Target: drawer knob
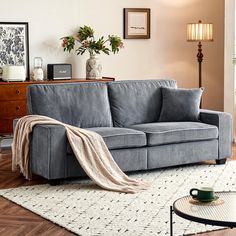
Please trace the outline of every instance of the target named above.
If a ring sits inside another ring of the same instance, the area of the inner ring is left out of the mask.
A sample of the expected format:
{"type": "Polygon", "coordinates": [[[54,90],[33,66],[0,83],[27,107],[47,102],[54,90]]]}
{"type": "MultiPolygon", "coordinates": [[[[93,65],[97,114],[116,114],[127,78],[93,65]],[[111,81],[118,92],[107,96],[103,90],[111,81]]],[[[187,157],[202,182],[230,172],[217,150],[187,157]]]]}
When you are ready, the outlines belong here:
{"type": "Polygon", "coordinates": [[[20,110],[20,106],[16,106],[16,110],[20,110]]]}
{"type": "Polygon", "coordinates": [[[20,91],[18,90],[15,91],[17,92],[15,93],[20,94],[20,91]]]}

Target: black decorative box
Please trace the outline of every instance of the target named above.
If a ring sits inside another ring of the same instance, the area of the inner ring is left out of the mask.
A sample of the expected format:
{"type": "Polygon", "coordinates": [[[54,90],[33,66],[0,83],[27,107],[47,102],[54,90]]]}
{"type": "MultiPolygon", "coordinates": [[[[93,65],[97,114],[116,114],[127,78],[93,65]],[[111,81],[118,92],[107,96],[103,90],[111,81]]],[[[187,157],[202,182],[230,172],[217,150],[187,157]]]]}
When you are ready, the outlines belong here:
{"type": "Polygon", "coordinates": [[[72,65],[70,64],[48,64],[47,67],[47,76],[48,80],[58,80],[71,79],[72,77],[72,65]]]}

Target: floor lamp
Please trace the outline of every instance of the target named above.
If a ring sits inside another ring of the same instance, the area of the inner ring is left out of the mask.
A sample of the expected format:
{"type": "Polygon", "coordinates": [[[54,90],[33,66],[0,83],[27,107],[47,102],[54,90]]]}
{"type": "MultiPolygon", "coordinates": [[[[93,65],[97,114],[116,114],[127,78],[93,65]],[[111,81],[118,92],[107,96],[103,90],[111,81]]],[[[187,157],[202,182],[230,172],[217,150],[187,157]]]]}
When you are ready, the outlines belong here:
{"type": "Polygon", "coordinates": [[[202,87],[202,63],[203,59],[202,46],[202,41],[213,41],[213,24],[211,23],[203,23],[200,21],[197,23],[191,23],[187,24],[187,41],[190,42],[199,42],[198,45],[198,49],[197,58],[199,65],[199,87],[202,87]]]}

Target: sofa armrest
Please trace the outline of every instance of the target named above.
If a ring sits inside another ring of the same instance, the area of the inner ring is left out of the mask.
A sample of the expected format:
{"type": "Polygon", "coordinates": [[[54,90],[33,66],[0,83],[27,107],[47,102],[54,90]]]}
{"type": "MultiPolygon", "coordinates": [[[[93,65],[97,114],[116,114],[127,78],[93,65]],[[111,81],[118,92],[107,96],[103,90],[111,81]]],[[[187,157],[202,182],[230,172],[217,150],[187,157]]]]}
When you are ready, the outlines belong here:
{"type": "Polygon", "coordinates": [[[36,125],[33,129],[31,140],[31,148],[30,152],[31,158],[31,167],[32,173],[42,176],[48,179],[57,179],[66,177],[66,173],[67,165],[66,161],[67,149],[67,141],[66,130],[63,126],[59,125],[47,125],[36,125]]]}
{"type": "Polygon", "coordinates": [[[204,123],[214,125],[218,127],[219,137],[218,136],[219,144],[219,159],[223,159],[229,157],[231,157],[232,147],[232,118],[231,114],[225,112],[221,112],[208,110],[202,110],[201,108],[200,113],[200,120],[204,123]]]}
{"type": "Polygon", "coordinates": [[[13,124],[13,133],[14,133],[16,125],[20,118],[15,118],[13,121],[12,126],[13,124]]]}

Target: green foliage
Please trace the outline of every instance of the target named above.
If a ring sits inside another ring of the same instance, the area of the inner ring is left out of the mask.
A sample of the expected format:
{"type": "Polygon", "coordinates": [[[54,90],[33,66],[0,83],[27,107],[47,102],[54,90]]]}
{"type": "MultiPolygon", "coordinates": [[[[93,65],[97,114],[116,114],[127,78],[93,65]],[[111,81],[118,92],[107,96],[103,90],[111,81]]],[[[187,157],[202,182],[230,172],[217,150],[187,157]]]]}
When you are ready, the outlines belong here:
{"type": "Polygon", "coordinates": [[[112,51],[114,54],[117,53],[118,53],[120,48],[123,48],[123,43],[120,37],[112,35],[110,35],[108,36],[110,43],[110,44],[112,51]]]}
{"type": "Polygon", "coordinates": [[[91,27],[87,26],[83,26],[85,27],[80,27],[80,28],[77,35],[75,36],[68,36],[61,38],[63,40],[62,45],[64,51],[68,51],[70,53],[72,49],[74,49],[76,44],[80,45],[75,50],[78,56],[79,55],[83,55],[87,50],[91,54],[97,54],[104,53],[108,55],[112,52],[115,53],[113,54],[118,53],[121,48],[123,48],[123,43],[120,37],[113,35],[109,35],[107,39],[105,41],[104,36],[101,37],[97,40],[95,40],[94,35],[94,31],[91,27]]]}
{"type": "Polygon", "coordinates": [[[78,32],[78,37],[81,42],[88,39],[89,38],[93,38],[94,36],[94,31],[91,27],[87,26],[83,26],[85,27],[80,27],[79,31],[78,32]]]}
{"type": "Polygon", "coordinates": [[[65,51],[71,52],[72,49],[74,49],[75,43],[75,38],[72,36],[68,36],[61,38],[63,40],[62,45],[62,47],[64,48],[64,52],[65,51]]]}

